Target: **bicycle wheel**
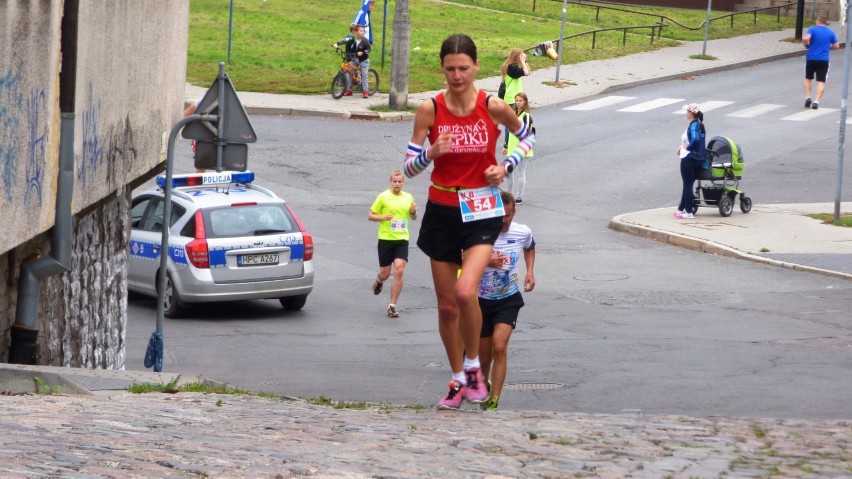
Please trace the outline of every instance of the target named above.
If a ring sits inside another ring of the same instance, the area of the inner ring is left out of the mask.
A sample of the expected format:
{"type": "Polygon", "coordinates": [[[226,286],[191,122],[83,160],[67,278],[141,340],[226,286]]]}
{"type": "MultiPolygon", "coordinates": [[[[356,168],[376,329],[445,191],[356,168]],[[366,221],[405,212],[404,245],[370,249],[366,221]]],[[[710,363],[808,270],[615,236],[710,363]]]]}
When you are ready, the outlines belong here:
{"type": "Polygon", "coordinates": [[[343,73],[341,70],[333,79],[331,84],[330,93],[334,99],[338,99],[342,97],[344,92],[347,87],[347,83],[344,71],[343,73]]]}
{"type": "Polygon", "coordinates": [[[368,80],[369,94],[371,96],[377,92],[379,88],[379,77],[377,71],[373,69],[369,69],[368,80]]]}

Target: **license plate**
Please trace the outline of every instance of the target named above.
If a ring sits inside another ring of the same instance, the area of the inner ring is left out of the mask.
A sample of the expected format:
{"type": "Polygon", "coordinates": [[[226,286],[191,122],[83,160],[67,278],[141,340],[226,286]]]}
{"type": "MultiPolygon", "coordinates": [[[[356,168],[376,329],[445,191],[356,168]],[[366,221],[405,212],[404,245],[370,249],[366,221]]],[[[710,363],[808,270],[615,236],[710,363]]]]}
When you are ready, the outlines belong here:
{"type": "Polygon", "coordinates": [[[272,254],[260,254],[242,255],[238,255],[237,260],[238,266],[246,266],[261,265],[278,264],[279,260],[279,253],[274,253],[272,254]]]}

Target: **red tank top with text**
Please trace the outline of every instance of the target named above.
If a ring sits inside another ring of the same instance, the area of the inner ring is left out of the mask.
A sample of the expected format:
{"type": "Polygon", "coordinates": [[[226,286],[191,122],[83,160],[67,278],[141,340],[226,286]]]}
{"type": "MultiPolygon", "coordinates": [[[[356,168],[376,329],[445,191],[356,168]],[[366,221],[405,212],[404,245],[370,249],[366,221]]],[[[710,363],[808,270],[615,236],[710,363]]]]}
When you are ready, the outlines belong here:
{"type": "Polygon", "coordinates": [[[475,108],[470,115],[460,117],[449,112],[443,92],[435,96],[436,106],[435,119],[428,136],[430,143],[434,144],[441,133],[452,133],[456,135],[451,152],[434,159],[434,168],[430,178],[435,186],[429,188],[429,200],[446,205],[458,205],[458,197],[456,192],[451,190],[461,188],[475,188],[489,185],[484,172],[489,166],[496,165],[495,147],[499,134],[499,128],[492,120],[487,107],[487,94],[480,89],[477,97],[475,108]]]}

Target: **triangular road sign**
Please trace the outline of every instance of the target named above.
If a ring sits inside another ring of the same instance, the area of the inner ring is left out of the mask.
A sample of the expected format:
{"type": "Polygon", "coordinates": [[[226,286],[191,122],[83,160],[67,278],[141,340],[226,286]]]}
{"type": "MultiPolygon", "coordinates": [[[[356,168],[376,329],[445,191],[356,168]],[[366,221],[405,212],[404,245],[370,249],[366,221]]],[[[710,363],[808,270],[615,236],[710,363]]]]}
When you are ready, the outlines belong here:
{"type": "MultiPolygon", "coordinates": [[[[218,138],[228,143],[236,143],[240,144],[253,143],[258,139],[252,124],[247,115],[227,74],[224,76],[224,119],[222,131],[218,132],[218,138]]],[[[216,132],[218,125],[213,122],[194,122],[186,125],[181,134],[185,138],[200,141],[214,141],[217,137],[216,132]],[[205,124],[213,128],[208,128],[205,124]]],[[[219,108],[219,88],[220,82],[217,78],[205,94],[196,110],[195,114],[202,114],[219,115],[223,109],[219,108]]]]}

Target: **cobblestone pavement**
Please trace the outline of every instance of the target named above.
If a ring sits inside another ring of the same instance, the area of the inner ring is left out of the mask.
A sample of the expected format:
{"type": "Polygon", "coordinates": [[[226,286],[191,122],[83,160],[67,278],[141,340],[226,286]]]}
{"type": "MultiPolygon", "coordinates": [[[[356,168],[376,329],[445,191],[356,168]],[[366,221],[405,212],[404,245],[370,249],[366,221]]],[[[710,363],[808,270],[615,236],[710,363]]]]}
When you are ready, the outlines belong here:
{"type": "Polygon", "coordinates": [[[852,478],[852,422],[823,420],[806,421],[751,418],[697,418],[632,414],[616,415],[591,415],[545,412],[482,412],[472,409],[459,412],[379,407],[366,410],[338,409],[289,400],[195,393],[133,395],[121,392],[108,396],[30,395],[0,396],[0,478],[180,477],[379,478],[439,477],[444,478],[593,478],[852,478]]]}

